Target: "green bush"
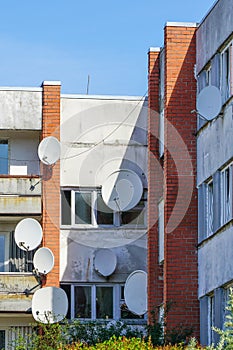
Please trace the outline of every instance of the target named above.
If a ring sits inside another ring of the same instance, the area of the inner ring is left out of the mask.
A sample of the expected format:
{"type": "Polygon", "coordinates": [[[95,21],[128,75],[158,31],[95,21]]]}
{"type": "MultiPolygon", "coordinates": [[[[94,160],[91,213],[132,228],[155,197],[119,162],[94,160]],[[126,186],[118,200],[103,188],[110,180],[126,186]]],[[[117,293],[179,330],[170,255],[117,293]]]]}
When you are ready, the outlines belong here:
{"type": "Polygon", "coordinates": [[[80,343],[74,344],[70,346],[67,347],[67,349],[72,350],[103,350],[107,349],[116,350],[151,350],[155,349],[160,350],[183,350],[184,348],[183,346],[175,345],[169,345],[162,347],[154,347],[150,339],[149,338],[147,342],[143,339],[137,338],[130,338],[122,337],[116,338],[114,335],[112,338],[102,343],[98,343],[95,345],[90,346],[80,343]]]}
{"type": "Polygon", "coordinates": [[[67,345],[77,342],[90,346],[98,343],[102,343],[110,339],[114,336],[117,338],[123,336],[129,339],[133,337],[140,340],[143,336],[143,331],[136,327],[132,327],[121,321],[111,321],[107,323],[99,322],[92,322],[82,323],[76,319],[69,323],[66,319],[63,323],[45,324],[41,323],[37,323],[34,327],[33,333],[23,337],[19,334],[15,335],[16,340],[11,345],[17,350],[38,350],[36,349],[45,350],[58,350],[65,349],[67,345]]]}

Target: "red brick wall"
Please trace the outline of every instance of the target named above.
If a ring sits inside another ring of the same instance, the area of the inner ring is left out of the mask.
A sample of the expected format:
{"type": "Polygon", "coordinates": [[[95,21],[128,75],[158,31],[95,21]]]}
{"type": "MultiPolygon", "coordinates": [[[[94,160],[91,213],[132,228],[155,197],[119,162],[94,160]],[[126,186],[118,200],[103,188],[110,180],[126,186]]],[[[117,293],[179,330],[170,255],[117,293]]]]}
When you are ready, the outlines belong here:
{"type": "Polygon", "coordinates": [[[196,59],[195,32],[197,27],[173,26],[166,25],[165,30],[165,137],[164,170],[165,191],[164,195],[165,203],[165,248],[164,271],[164,303],[172,303],[167,318],[167,328],[171,328],[181,323],[193,327],[195,336],[199,336],[199,308],[198,297],[197,242],[197,195],[195,187],[196,159],[196,142],[195,138],[196,124],[195,114],[190,113],[195,108],[196,94],[196,82],[194,76],[194,67],[196,59]],[[173,219],[173,225],[169,220],[173,219]]]}
{"type": "MultiPolygon", "coordinates": [[[[55,264],[53,270],[46,276],[45,285],[48,286],[59,286],[59,264],[60,230],[59,228],[60,224],[60,163],[59,161],[53,166],[42,165],[42,172],[43,176],[42,187],[42,217],[43,239],[43,246],[51,249],[55,258],[55,264]]],[[[60,85],[53,82],[43,82],[43,89],[42,124],[42,139],[49,136],[53,136],[60,140],[60,85]]]]}
{"type": "Polygon", "coordinates": [[[149,322],[153,322],[153,312],[155,312],[155,316],[157,316],[158,306],[163,302],[163,282],[162,284],[163,268],[158,263],[158,225],[157,221],[158,215],[158,202],[162,195],[163,182],[162,177],[162,165],[159,160],[159,142],[158,138],[159,122],[159,63],[160,49],[151,49],[148,54],[148,85],[149,83],[148,92],[148,189],[149,187],[148,196],[148,310],[149,322]]]}

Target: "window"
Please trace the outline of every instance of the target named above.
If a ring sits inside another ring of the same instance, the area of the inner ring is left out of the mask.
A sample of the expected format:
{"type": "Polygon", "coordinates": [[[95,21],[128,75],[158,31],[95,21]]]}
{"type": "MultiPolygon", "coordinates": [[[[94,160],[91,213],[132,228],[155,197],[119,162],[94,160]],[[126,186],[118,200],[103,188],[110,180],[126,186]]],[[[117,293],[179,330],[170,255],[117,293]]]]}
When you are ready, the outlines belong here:
{"type": "Polygon", "coordinates": [[[9,267],[8,268],[9,260],[9,234],[6,232],[4,232],[0,231],[0,272],[3,272],[8,271],[9,267]]]}
{"type": "Polygon", "coordinates": [[[126,303],[125,305],[124,294],[124,285],[120,286],[120,294],[121,292],[120,299],[120,318],[123,319],[144,319],[144,317],[142,316],[137,315],[128,310],[126,303]]]}
{"type": "Polygon", "coordinates": [[[159,263],[161,263],[164,259],[164,200],[161,200],[158,205],[158,223],[159,241],[159,263]]]}
{"type": "Polygon", "coordinates": [[[5,349],[6,344],[5,340],[6,334],[5,335],[5,330],[0,330],[0,349],[5,349]]]}
{"type": "Polygon", "coordinates": [[[160,112],[159,119],[159,154],[161,158],[164,154],[164,122],[165,124],[164,119],[164,109],[160,112]]]}
{"type": "Polygon", "coordinates": [[[214,294],[211,294],[208,298],[208,344],[212,344],[214,341],[214,329],[213,331],[214,323],[214,294]]]}
{"type": "Polygon", "coordinates": [[[0,272],[6,271],[5,270],[5,265],[4,267],[5,263],[5,236],[6,235],[0,234],[0,272]]]}
{"type": "Polygon", "coordinates": [[[165,53],[163,49],[162,49],[160,53],[160,76],[159,95],[159,100],[160,104],[159,115],[159,156],[162,157],[163,157],[164,153],[164,97],[164,90],[165,76],[164,71],[165,73],[165,53]]]}
{"type": "Polygon", "coordinates": [[[232,94],[232,73],[233,75],[232,66],[232,43],[230,43],[224,50],[221,54],[221,89],[223,101],[224,103],[232,94]]]}
{"type": "Polygon", "coordinates": [[[35,250],[27,252],[22,250],[16,244],[14,238],[14,232],[6,232],[0,231],[0,272],[32,272],[33,268],[33,262],[32,264],[33,257],[35,250]]]}
{"type": "Polygon", "coordinates": [[[225,331],[226,327],[225,322],[227,321],[227,317],[229,314],[230,313],[228,309],[227,311],[227,307],[229,307],[229,303],[228,305],[230,298],[230,292],[232,288],[232,286],[227,286],[227,287],[224,291],[224,313],[223,328],[225,331]]]}
{"type": "Polygon", "coordinates": [[[212,85],[211,84],[211,66],[209,66],[206,70],[206,86],[212,85]]]}
{"type": "Polygon", "coordinates": [[[227,223],[232,217],[232,165],[229,165],[221,171],[221,225],[223,225],[227,223]]]}
{"type": "Polygon", "coordinates": [[[213,232],[213,179],[206,184],[206,221],[207,233],[207,237],[211,235],[213,232]]]}
{"type": "Polygon", "coordinates": [[[0,140],[0,174],[8,174],[8,141],[6,140],[0,140]]]}
{"type": "Polygon", "coordinates": [[[96,227],[101,226],[121,226],[125,225],[134,226],[145,227],[146,223],[145,213],[146,205],[146,194],[145,190],[139,203],[133,208],[125,212],[114,212],[103,201],[100,189],[95,188],[93,189],[64,190],[61,191],[61,225],[84,226],[92,226],[96,227]]]}
{"type": "Polygon", "coordinates": [[[124,286],[119,284],[84,284],[74,285],[62,284],[61,287],[66,293],[69,301],[69,308],[67,318],[72,319],[74,318],[87,319],[144,319],[144,316],[139,316],[132,313],[127,309],[124,299],[124,286]]]}

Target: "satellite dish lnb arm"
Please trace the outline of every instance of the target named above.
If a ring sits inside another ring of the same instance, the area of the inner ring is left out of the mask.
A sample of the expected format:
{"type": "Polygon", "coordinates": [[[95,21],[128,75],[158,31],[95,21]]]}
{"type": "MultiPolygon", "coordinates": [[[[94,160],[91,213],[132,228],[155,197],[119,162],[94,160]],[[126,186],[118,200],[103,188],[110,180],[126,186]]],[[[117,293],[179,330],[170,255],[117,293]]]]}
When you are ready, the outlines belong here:
{"type": "Polygon", "coordinates": [[[194,110],[191,111],[192,115],[194,113],[198,114],[200,118],[206,121],[210,121],[208,119],[201,114],[200,115],[200,111],[199,113],[198,111],[194,109],[194,110]]]}
{"type": "Polygon", "coordinates": [[[28,295],[33,294],[32,291],[33,291],[38,287],[42,285],[42,280],[39,280],[38,284],[31,288],[32,289],[28,289],[26,288],[24,292],[26,296],[30,296],[28,295]]]}

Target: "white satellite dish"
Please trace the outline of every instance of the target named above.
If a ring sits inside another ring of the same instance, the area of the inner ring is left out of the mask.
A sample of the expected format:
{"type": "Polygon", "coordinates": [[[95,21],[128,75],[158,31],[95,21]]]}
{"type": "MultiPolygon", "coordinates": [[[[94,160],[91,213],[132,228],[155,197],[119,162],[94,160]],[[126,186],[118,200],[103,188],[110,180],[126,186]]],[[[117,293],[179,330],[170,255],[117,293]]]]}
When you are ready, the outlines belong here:
{"type": "Polygon", "coordinates": [[[23,250],[28,251],[32,250],[38,247],[40,244],[42,240],[42,228],[39,222],[36,220],[32,218],[28,218],[21,220],[16,226],[14,235],[15,241],[18,247],[23,250]]]}
{"type": "Polygon", "coordinates": [[[61,150],[60,142],[55,137],[51,136],[44,138],[40,143],[38,147],[38,154],[39,158],[43,163],[47,165],[51,165],[55,163],[59,160],[60,156],[61,150]]]}
{"type": "Polygon", "coordinates": [[[96,253],[95,252],[94,263],[95,270],[103,276],[105,277],[109,276],[115,271],[117,263],[117,258],[115,254],[112,250],[104,248],[102,249],[98,249],[96,253]]]}
{"type": "Polygon", "coordinates": [[[125,284],[124,293],[125,302],[129,310],[135,314],[140,315],[144,315],[147,311],[147,273],[141,270],[137,270],[133,272],[128,276],[128,277],[125,284]]]}
{"type": "Polygon", "coordinates": [[[206,86],[208,87],[203,88],[197,97],[197,113],[198,113],[207,120],[210,121],[216,117],[217,117],[221,110],[222,106],[222,100],[220,91],[217,87],[213,86],[206,86]]]}
{"type": "Polygon", "coordinates": [[[49,248],[43,247],[41,248],[40,248],[35,252],[33,260],[34,267],[39,273],[46,274],[50,272],[53,269],[54,265],[54,257],[53,253],[49,248]]]}
{"type": "Polygon", "coordinates": [[[46,324],[49,323],[54,323],[63,320],[67,313],[68,309],[68,301],[67,296],[64,290],[60,288],[54,287],[47,287],[37,290],[34,294],[32,300],[32,314],[35,320],[46,324]]]}
{"type": "Polygon", "coordinates": [[[109,175],[102,187],[102,196],[104,201],[108,207],[115,211],[125,211],[129,210],[135,206],[140,200],[142,196],[143,190],[143,186],[140,177],[134,172],[130,170],[118,170],[109,175]]]}

